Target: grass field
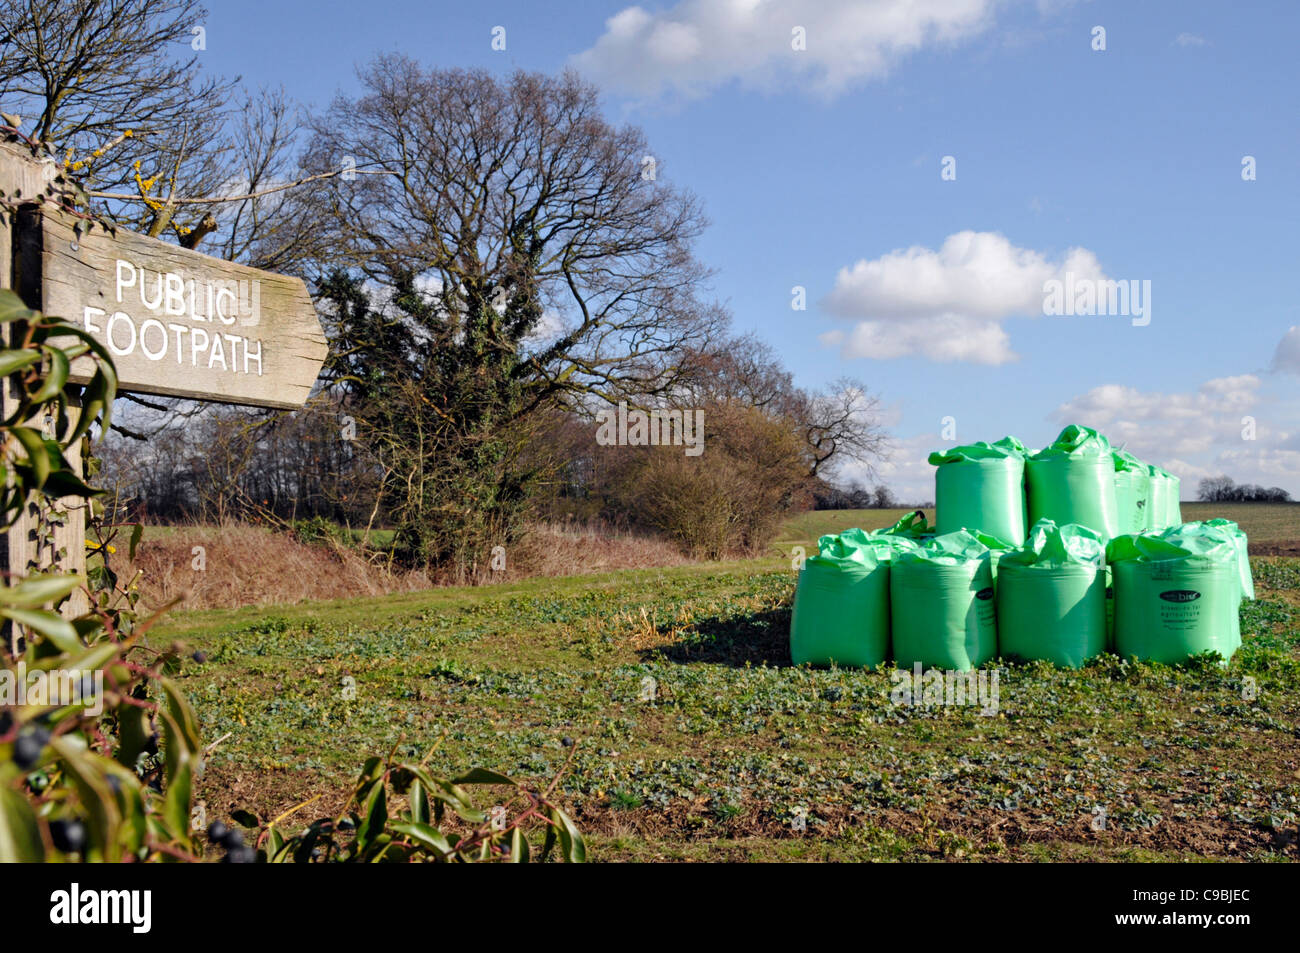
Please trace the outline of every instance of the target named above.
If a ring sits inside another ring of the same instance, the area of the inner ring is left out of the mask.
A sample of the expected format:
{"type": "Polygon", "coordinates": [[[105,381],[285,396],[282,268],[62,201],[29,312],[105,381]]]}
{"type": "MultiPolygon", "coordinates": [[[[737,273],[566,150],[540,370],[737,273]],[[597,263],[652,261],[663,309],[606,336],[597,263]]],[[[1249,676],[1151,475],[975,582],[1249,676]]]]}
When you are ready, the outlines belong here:
{"type": "Polygon", "coordinates": [[[363,757],[395,748],[420,757],[438,743],[430,764],[447,772],[484,765],[524,778],[548,779],[564,761],[566,736],[578,742],[573,763],[560,787],[598,860],[665,859],[1295,859],[1300,792],[1300,560],[1256,560],[1260,599],[1241,610],[1245,645],[1227,669],[1198,664],[1183,668],[1151,667],[1107,658],[1080,672],[1001,666],[999,712],[986,718],[974,707],[912,708],[892,704],[887,672],[792,669],[786,648],[794,575],[773,560],[634,571],[287,607],[187,613],[154,637],[179,636],[208,653],[205,664],[188,664],[181,680],[196,702],[209,740],[231,733],[218,747],[198,788],[212,818],[246,807],[267,818],[322,793],[301,820],[337,811],[363,757]],[[356,698],[343,691],[345,677],[355,681],[356,698]]]}

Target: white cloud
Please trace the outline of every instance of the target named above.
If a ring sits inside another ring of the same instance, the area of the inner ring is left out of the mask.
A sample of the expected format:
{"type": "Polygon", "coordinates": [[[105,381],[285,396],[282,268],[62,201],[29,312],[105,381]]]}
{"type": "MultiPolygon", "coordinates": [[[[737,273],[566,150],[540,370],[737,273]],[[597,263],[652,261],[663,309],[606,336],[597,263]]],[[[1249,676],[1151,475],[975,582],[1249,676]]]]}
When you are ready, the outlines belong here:
{"type": "Polygon", "coordinates": [[[1272,361],[1272,370],[1300,375],[1300,326],[1292,326],[1278,343],[1272,361]]]}
{"type": "Polygon", "coordinates": [[[974,319],[958,314],[946,313],[900,323],[869,321],[859,322],[849,333],[836,329],[821,335],[819,339],[824,345],[840,347],[842,355],[847,358],[862,357],[884,360],[916,355],[941,363],[964,361],[985,364],[1003,364],[1019,359],[1010,348],[1009,337],[998,322],[974,319]]]}
{"type": "Polygon", "coordinates": [[[692,99],[732,80],[757,88],[777,88],[796,78],[823,95],[834,95],[855,84],[885,75],[900,58],[927,45],[953,44],[976,36],[992,24],[995,0],[681,0],[673,7],[652,13],[639,6],[629,6],[606,21],[606,29],[593,46],[572,58],[573,64],[604,87],[648,99],[668,93],[692,99]],[[796,26],[804,29],[807,48],[795,51],[791,43],[796,26]]]}
{"type": "Polygon", "coordinates": [[[1197,47],[1204,46],[1207,41],[1201,36],[1187,32],[1183,32],[1178,34],[1174,41],[1175,44],[1181,47],[1197,47]]]}
{"type": "Polygon", "coordinates": [[[1008,317],[1042,314],[1045,282],[1072,272],[1076,279],[1104,280],[1105,276],[1093,252],[1080,248],[1071,249],[1057,262],[1036,250],[1015,247],[1003,234],[967,230],[949,236],[938,250],[915,246],[842,268],[824,305],[834,315],[859,321],[850,332],[834,331],[822,337],[823,343],[841,347],[843,356],[885,359],[916,355],[940,362],[966,361],[984,364],[1003,364],[1017,359],[1001,322],[1008,317]]]}
{"type": "Polygon", "coordinates": [[[1262,379],[1252,374],[1211,379],[1193,391],[1165,393],[1145,391],[1129,386],[1114,384],[1097,387],[1060,405],[1051,416],[1062,425],[1074,422],[1102,430],[1115,445],[1123,444],[1140,458],[1164,467],[1182,479],[1184,499],[1193,499],[1199,479],[1226,473],[1238,482],[1280,486],[1300,497],[1300,433],[1283,429],[1268,411],[1260,391],[1262,379]],[[1254,420],[1254,439],[1245,439],[1247,416],[1254,420]]]}
{"type": "Polygon", "coordinates": [[[538,351],[553,343],[569,329],[560,313],[550,309],[544,309],[542,314],[535,328],[525,337],[523,342],[526,348],[531,351],[538,351]]]}
{"type": "Polygon", "coordinates": [[[1101,386],[1062,404],[1051,416],[1061,424],[1078,423],[1100,429],[1116,444],[1124,443],[1139,456],[1161,465],[1168,459],[1205,454],[1228,442],[1241,443],[1242,419],[1259,401],[1260,379],[1252,374],[1210,380],[1194,391],[1169,393],[1142,391],[1132,386],[1115,384],[1101,386]]]}
{"type": "Polygon", "coordinates": [[[1297,476],[1300,472],[1300,451],[1271,447],[1246,449],[1242,448],[1227,450],[1220,454],[1216,461],[1219,465],[1211,476],[1226,473],[1231,476],[1239,483],[1256,483],[1267,487],[1278,486],[1290,492],[1293,497],[1300,497],[1300,490],[1297,486],[1297,476]]]}

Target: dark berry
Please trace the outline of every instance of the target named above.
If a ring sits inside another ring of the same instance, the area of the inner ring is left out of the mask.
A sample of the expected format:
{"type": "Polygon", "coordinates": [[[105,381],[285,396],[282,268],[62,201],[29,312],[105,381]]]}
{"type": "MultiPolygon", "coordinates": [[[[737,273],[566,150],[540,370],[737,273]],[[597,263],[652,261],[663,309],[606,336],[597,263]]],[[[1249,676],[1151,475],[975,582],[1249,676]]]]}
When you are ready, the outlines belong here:
{"type": "Polygon", "coordinates": [[[86,828],[79,820],[60,820],[50,822],[50,832],[52,841],[56,849],[64,853],[79,853],[86,843],[86,828]]]}
{"type": "Polygon", "coordinates": [[[574,740],[570,737],[566,736],[562,738],[562,745],[567,748],[574,746],[574,740]]]}
{"type": "Polygon", "coordinates": [[[222,859],[222,863],[256,863],[257,857],[257,853],[253,848],[246,846],[239,846],[229,851],[222,859]]]}
{"type": "Polygon", "coordinates": [[[203,664],[206,660],[206,655],[201,651],[195,651],[191,657],[196,663],[203,664]]]}
{"type": "Polygon", "coordinates": [[[6,709],[0,712],[0,735],[6,734],[11,730],[13,723],[12,715],[6,709]]]}
{"type": "Polygon", "coordinates": [[[210,843],[215,844],[222,843],[230,830],[222,821],[215,821],[207,828],[207,836],[210,843]]]}
{"type": "Polygon", "coordinates": [[[111,774],[107,776],[107,782],[110,789],[116,794],[121,794],[121,782],[119,778],[111,774]]]}
{"type": "Polygon", "coordinates": [[[221,845],[230,850],[234,850],[243,847],[244,843],[242,833],[235,829],[228,829],[220,840],[221,845]]]}
{"type": "Polygon", "coordinates": [[[35,766],[49,738],[49,732],[41,728],[36,728],[20,735],[15,741],[13,747],[13,760],[20,770],[26,771],[35,766]]]}

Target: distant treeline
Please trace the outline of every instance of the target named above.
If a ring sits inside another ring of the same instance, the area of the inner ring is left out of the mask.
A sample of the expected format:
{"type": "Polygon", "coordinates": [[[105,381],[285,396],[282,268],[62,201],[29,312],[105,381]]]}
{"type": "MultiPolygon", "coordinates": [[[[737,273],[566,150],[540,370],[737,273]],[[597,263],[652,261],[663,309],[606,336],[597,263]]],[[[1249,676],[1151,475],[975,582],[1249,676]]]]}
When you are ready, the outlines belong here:
{"type": "Polygon", "coordinates": [[[1236,484],[1234,480],[1226,476],[1203,478],[1198,485],[1198,500],[1205,502],[1244,502],[1277,503],[1292,502],[1290,493],[1278,487],[1265,488],[1256,484],[1236,484]]]}
{"type": "Polygon", "coordinates": [[[846,486],[838,486],[822,482],[813,492],[814,509],[821,510],[865,509],[877,508],[884,509],[905,507],[914,508],[933,508],[933,501],[906,503],[897,499],[889,487],[881,484],[869,488],[858,482],[851,483],[846,486]]]}

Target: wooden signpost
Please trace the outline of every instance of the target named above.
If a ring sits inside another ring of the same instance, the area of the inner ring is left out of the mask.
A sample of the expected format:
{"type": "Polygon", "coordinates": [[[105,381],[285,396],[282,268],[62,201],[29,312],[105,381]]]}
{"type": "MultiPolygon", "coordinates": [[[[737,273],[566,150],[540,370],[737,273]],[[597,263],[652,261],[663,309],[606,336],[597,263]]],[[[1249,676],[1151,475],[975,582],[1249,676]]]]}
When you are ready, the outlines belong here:
{"type": "MultiPolygon", "coordinates": [[[[30,307],[79,325],[105,344],[115,363],[121,391],[263,407],[296,408],[305,404],[327,353],[326,340],[303,280],[254,269],[119,229],[113,234],[98,226],[79,235],[75,229],[77,219],[42,198],[58,171],[53,163],[34,160],[29,149],[0,140],[0,191],[18,212],[0,216],[0,287],[12,287],[30,307]]],[[[65,571],[84,572],[84,511],[70,506],[53,542],[38,551],[32,514],[27,514],[0,539],[0,566],[14,573],[57,564],[65,571]]],[[[89,379],[88,360],[74,362],[71,381],[82,384],[89,379]]],[[[12,407],[11,383],[3,382],[3,404],[12,407]]],[[[83,603],[68,607],[72,613],[85,609],[83,603]]],[[[75,466],[81,455],[70,453],[75,466]]]]}
{"type": "MultiPolygon", "coordinates": [[[[19,268],[22,281],[38,294],[41,310],[79,325],[106,345],[113,358],[121,390],[226,403],[285,408],[302,407],[316,379],[328,348],[310,296],[302,279],[264,272],[121,230],[115,236],[99,228],[78,237],[74,219],[66,214],[34,209],[19,215],[19,268]]],[[[72,381],[84,384],[92,371],[74,364],[72,381]]]]}

